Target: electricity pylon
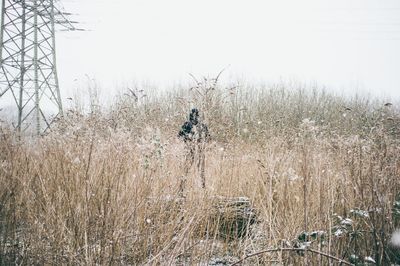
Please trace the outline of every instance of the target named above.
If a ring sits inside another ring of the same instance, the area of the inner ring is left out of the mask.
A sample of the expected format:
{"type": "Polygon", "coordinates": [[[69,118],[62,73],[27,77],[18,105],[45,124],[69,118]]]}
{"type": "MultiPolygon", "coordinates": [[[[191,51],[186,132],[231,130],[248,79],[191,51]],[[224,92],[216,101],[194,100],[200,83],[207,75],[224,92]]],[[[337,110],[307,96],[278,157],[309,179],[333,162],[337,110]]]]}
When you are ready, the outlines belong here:
{"type": "Polygon", "coordinates": [[[51,122],[58,116],[62,116],[63,111],[56,66],[56,54],[55,29],[56,25],[61,25],[67,30],[76,30],[72,22],[65,17],[70,14],[61,12],[54,4],[54,0],[2,0],[1,8],[0,55],[0,97],[10,94],[17,107],[18,115],[14,125],[17,131],[24,131],[33,124],[36,134],[40,134],[50,127],[51,122]]]}

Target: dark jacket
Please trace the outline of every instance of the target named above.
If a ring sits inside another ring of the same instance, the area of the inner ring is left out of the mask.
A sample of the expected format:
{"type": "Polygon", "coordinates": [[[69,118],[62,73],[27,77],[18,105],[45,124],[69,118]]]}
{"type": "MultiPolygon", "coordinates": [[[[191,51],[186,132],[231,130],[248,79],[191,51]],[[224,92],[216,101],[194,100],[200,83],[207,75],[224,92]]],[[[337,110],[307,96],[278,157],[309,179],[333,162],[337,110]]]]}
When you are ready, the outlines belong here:
{"type": "Polygon", "coordinates": [[[207,125],[203,123],[197,123],[195,124],[191,121],[187,121],[182,125],[181,129],[178,134],[178,137],[182,139],[186,142],[191,142],[195,141],[199,142],[204,141],[208,141],[210,136],[209,133],[207,125]]]}

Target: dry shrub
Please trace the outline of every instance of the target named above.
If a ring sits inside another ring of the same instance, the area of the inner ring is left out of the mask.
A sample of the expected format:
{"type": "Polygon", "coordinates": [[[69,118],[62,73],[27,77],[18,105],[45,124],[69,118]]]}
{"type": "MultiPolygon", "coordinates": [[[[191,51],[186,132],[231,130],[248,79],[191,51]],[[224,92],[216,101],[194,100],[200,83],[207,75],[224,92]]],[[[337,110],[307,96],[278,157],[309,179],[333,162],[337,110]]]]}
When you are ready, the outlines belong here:
{"type": "MultiPolygon", "coordinates": [[[[120,96],[110,110],[96,110],[87,115],[71,109],[46,135],[36,139],[20,139],[3,126],[0,137],[0,264],[187,264],[233,262],[247,254],[271,247],[288,248],[310,247],[344,260],[362,264],[368,258],[382,265],[397,261],[399,252],[389,246],[391,234],[399,226],[400,151],[399,140],[399,112],[392,106],[384,106],[382,102],[365,99],[345,99],[314,90],[287,90],[281,85],[268,89],[219,86],[215,78],[196,81],[194,88],[156,96],[143,96],[143,90],[120,96]],[[206,150],[206,191],[200,188],[196,166],[191,170],[185,199],[178,196],[179,177],[183,174],[184,146],[175,137],[191,106],[199,107],[211,131],[213,140],[206,150]],[[228,237],[221,230],[221,219],[217,218],[215,198],[242,197],[250,199],[258,219],[244,234],[228,237]]],[[[286,264],[326,264],[335,260],[305,252],[280,252],[262,254],[246,261],[250,265],[278,262],[286,264]]]]}

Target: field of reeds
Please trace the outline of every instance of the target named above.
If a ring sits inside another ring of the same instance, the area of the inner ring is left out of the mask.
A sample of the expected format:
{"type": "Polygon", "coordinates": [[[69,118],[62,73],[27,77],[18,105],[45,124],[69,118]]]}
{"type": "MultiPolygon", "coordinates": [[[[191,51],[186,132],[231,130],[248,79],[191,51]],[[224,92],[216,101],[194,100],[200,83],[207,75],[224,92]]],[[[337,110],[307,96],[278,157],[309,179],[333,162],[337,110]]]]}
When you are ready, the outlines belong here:
{"type": "Polygon", "coordinates": [[[237,263],[241,265],[387,265],[400,263],[400,252],[393,235],[400,226],[400,113],[397,104],[366,97],[341,97],[313,88],[288,88],[284,85],[260,87],[218,85],[215,79],[200,79],[193,87],[160,92],[128,89],[117,97],[111,107],[103,108],[93,98],[88,113],[77,107],[65,111],[64,117],[54,122],[51,129],[39,138],[20,137],[4,122],[1,127],[0,136],[0,265],[227,265],[237,263]],[[183,197],[178,190],[185,166],[185,144],[176,136],[191,107],[197,107],[212,136],[205,150],[206,188],[202,190],[196,163],[190,170],[183,197]],[[242,201],[251,204],[239,212],[235,201],[242,201]]]}

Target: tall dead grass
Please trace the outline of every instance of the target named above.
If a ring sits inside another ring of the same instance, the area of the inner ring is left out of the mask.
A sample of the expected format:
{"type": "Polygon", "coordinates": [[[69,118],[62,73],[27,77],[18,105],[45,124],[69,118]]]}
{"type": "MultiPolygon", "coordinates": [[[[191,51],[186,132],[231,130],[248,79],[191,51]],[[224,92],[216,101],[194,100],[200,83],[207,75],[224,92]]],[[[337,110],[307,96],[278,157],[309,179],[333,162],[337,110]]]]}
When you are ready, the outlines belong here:
{"type": "Polygon", "coordinates": [[[278,248],[277,252],[266,252],[244,261],[250,265],[281,264],[334,265],[338,261],[317,254],[299,251],[311,248],[355,264],[361,264],[372,258],[378,266],[399,262],[399,251],[390,246],[391,233],[400,226],[400,178],[399,113],[395,106],[360,98],[346,99],[315,90],[299,89],[289,90],[280,85],[273,88],[264,89],[218,86],[217,80],[201,79],[189,90],[180,90],[156,96],[138,90],[119,97],[109,110],[97,109],[88,115],[71,109],[46,135],[36,139],[24,138],[20,140],[3,126],[0,135],[0,264],[157,264],[203,264],[232,263],[249,254],[270,248],[278,248]],[[206,190],[202,190],[196,166],[190,171],[185,199],[178,196],[179,177],[183,174],[184,145],[175,137],[191,106],[200,108],[209,127],[213,138],[206,151],[206,190]],[[226,237],[221,230],[221,219],[215,217],[215,200],[219,197],[248,197],[257,213],[257,223],[242,237],[226,237]]]}

